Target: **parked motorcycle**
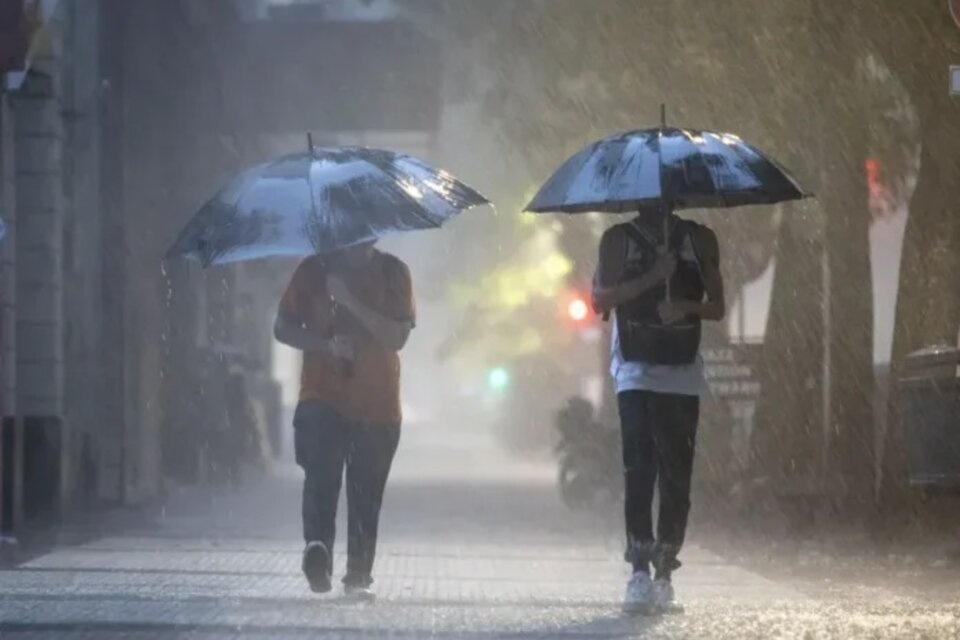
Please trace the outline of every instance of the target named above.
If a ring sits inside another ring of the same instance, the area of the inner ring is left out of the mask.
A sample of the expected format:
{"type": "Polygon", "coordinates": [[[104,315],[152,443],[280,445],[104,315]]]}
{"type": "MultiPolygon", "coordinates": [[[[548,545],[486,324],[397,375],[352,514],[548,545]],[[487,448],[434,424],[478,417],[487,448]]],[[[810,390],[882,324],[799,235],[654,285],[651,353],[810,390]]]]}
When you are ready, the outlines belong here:
{"type": "Polygon", "coordinates": [[[559,433],[559,439],[555,447],[559,465],[558,476],[558,485],[561,498],[565,505],[572,509],[602,509],[622,499],[623,482],[620,435],[618,430],[610,428],[597,420],[594,407],[587,399],[573,396],[556,415],[555,426],[559,433]]]}

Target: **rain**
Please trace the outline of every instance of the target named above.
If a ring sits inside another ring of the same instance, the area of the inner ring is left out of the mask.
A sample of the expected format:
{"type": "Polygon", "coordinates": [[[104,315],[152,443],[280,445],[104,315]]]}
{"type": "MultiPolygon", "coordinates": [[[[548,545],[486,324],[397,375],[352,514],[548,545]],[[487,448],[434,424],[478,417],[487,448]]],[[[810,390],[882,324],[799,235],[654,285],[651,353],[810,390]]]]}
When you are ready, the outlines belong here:
{"type": "Polygon", "coordinates": [[[960,1],[941,0],[8,0],[0,9],[0,638],[425,638],[479,640],[541,638],[960,638],[960,40],[960,1]]]}

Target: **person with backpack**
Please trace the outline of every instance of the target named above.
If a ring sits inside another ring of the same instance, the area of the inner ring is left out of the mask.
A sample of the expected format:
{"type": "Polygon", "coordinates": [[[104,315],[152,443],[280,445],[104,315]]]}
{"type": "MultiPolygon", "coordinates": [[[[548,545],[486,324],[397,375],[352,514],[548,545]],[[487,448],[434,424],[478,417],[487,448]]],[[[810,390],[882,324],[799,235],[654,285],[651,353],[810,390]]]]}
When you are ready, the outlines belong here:
{"type": "Polygon", "coordinates": [[[625,557],[634,570],[627,586],[623,607],[626,613],[653,613],[675,607],[672,573],[682,565],[677,559],[685,538],[690,501],[691,481],[701,393],[707,390],[699,351],[702,321],[721,321],[725,315],[724,289],[719,264],[719,248],[715,233],[706,227],[662,210],[641,212],[634,220],[609,228],[601,239],[598,265],[594,280],[593,303],[596,313],[614,314],[611,361],[621,423],[625,485],[624,511],[627,541],[625,557]],[[659,489],[660,507],[654,536],[652,505],[655,484],[659,489]]]}

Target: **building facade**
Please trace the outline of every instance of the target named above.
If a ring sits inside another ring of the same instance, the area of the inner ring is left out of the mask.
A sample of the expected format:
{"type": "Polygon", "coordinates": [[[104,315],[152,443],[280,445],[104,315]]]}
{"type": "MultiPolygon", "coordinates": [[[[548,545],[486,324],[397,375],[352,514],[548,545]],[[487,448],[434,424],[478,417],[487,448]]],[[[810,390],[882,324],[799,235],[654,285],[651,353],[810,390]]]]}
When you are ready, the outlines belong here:
{"type": "Polygon", "coordinates": [[[168,484],[219,480],[230,463],[223,444],[237,424],[236,401],[254,419],[261,455],[270,458],[282,446],[280,389],[273,375],[272,316],[291,264],[267,262],[204,270],[191,263],[164,260],[166,250],[187,218],[234,172],[283,151],[310,130],[333,143],[349,131],[431,131],[439,114],[439,56],[430,41],[385,12],[380,19],[349,20],[349,11],[331,17],[305,7],[296,20],[229,0],[64,0],[58,2],[5,1],[1,10],[6,85],[2,99],[0,214],[8,230],[0,248],[0,361],[3,417],[0,502],[4,535],[18,536],[75,512],[99,506],[140,504],[161,498],[168,484]],[[360,40],[368,43],[344,64],[332,64],[337,52],[360,40]],[[39,25],[24,19],[37,14],[39,25]]]}

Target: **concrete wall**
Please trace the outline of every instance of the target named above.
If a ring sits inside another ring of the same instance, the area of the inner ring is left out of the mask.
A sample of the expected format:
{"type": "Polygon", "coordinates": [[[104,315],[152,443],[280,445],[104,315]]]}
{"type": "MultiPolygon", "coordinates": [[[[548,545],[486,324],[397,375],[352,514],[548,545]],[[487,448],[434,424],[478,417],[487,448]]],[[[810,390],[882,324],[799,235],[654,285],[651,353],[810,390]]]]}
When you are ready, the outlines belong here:
{"type": "Polygon", "coordinates": [[[12,100],[15,117],[15,166],[18,231],[17,236],[17,363],[18,371],[17,398],[18,412],[25,416],[60,417],[63,413],[63,343],[60,338],[63,329],[62,276],[64,198],[63,187],[63,170],[64,136],[59,37],[62,25],[57,24],[54,29],[57,45],[52,53],[37,62],[35,68],[39,73],[29,78],[12,100]]]}
{"type": "Polygon", "coordinates": [[[15,274],[16,241],[15,154],[14,138],[15,132],[13,115],[7,95],[0,95],[0,214],[6,226],[6,236],[0,244],[0,378],[2,382],[0,393],[0,412],[4,417],[16,414],[16,285],[15,274]]]}
{"type": "Polygon", "coordinates": [[[124,206],[124,179],[126,163],[123,153],[123,140],[126,123],[124,99],[124,57],[125,39],[124,16],[129,3],[125,0],[99,0],[100,120],[99,124],[100,174],[105,178],[100,181],[101,239],[103,248],[101,259],[101,298],[90,303],[100,305],[101,355],[101,377],[100,381],[102,413],[101,437],[98,443],[98,497],[104,501],[121,502],[125,496],[124,460],[126,447],[125,426],[129,420],[126,401],[129,374],[125,359],[125,280],[127,253],[124,237],[127,223],[124,206]]]}
{"type": "Polygon", "coordinates": [[[14,150],[17,229],[16,240],[16,401],[18,414],[23,417],[23,494],[25,519],[46,520],[60,514],[65,447],[64,408],[63,219],[64,215],[63,166],[64,140],[61,61],[63,23],[56,17],[49,27],[51,47],[34,60],[33,71],[11,101],[15,118],[14,150]]]}
{"type": "Polygon", "coordinates": [[[123,446],[106,411],[116,394],[107,382],[123,375],[110,376],[113,362],[103,344],[113,329],[108,321],[113,312],[104,290],[108,222],[115,212],[105,205],[100,181],[102,89],[99,0],[76,0],[62,4],[47,26],[48,42],[33,59],[30,73],[20,88],[3,95],[2,132],[2,214],[8,224],[8,236],[0,249],[0,304],[4,429],[4,495],[14,494],[23,509],[5,520],[5,526],[19,531],[23,525],[41,524],[102,499],[120,500],[119,473],[110,481],[110,471],[122,457],[123,446]]]}
{"type": "Polygon", "coordinates": [[[63,58],[63,111],[65,138],[63,165],[65,200],[63,232],[63,247],[64,367],[64,406],[69,444],[65,456],[64,493],[68,503],[79,507],[95,501],[101,490],[100,441],[115,437],[104,419],[103,390],[104,369],[102,319],[106,311],[102,305],[103,257],[110,249],[103,244],[103,210],[101,206],[101,183],[100,106],[101,96],[99,3],[95,0],[74,0],[64,5],[64,50],[70,53],[63,58]]]}
{"type": "Polygon", "coordinates": [[[0,99],[0,214],[6,226],[7,234],[0,244],[0,378],[3,387],[0,391],[0,414],[11,417],[16,411],[17,352],[16,347],[16,241],[17,231],[16,170],[14,164],[14,135],[13,116],[7,96],[3,95],[0,99]]]}
{"type": "Polygon", "coordinates": [[[167,218],[177,186],[175,171],[177,131],[171,127],[170,119],[179,115],[170,97],[177,89],[174,74],[177,37],[169,28],[169,18],[178,11],[174,3],[127,3],[123,8],[121,63],[122,103],[123,114],[122,143],[118,150],[123,165],[121,205],[115,215],[123,216],[122,229],[115,241],[124,254],[122,272],[112,272],[109,277],[119,279],[122,288],[123,320],[118,339],[122,340],[124,380],[123,441],[123,480],[124,502],[133,504],[147,502],[160,495],[161,434],[163,405],[161,398],[164,371],[162,360],[166,290],[161,269],[166,239],[167,218]]]}
{"type": "Polygon", "coordinates": [[[16,282],[15,248],[16,228],[15,172],[14,117],[6,95],[0,94],[0,207],[0,213],[6,225],[6,236],[0,244],[0,374],[2,381],[0,436],[0,535],[7,537],[15,534],[17,526],[22,517],[22,425],[15,419],[16,403],[16,282]]]}

